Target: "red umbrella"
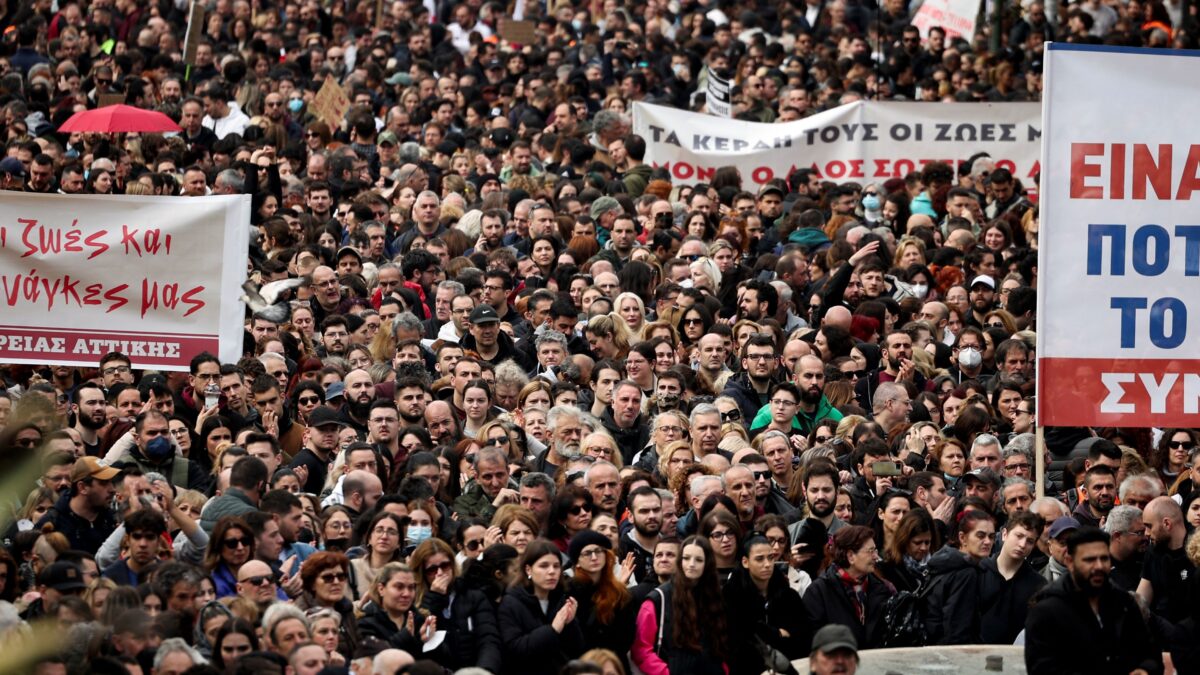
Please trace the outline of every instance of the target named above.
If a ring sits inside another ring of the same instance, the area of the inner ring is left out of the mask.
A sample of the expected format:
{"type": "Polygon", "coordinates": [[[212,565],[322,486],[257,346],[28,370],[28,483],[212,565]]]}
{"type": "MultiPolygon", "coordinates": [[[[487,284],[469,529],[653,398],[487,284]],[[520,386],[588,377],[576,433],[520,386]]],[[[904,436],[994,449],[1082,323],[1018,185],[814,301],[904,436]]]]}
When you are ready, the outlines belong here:
{"type": "Polygon", "coordinates": [[[122,104],[118,104],[76,113],[59,128],[59,132],[84,132],[107,133],[140,132],[178,132],[182,129],[166,115],[160,112],[142,109],[122,104]]]}

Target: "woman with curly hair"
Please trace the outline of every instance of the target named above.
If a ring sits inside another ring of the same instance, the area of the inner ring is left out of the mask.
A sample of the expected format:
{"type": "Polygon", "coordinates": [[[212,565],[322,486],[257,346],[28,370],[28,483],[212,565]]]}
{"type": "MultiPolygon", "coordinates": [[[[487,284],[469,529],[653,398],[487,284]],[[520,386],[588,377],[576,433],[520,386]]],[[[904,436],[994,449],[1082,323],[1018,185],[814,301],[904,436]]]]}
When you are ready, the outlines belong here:
{"type": "Polygon", "coordinates": [[[691,536],[683,541],[673,579],[653,591],[638,612],[634,642],[630,652],[633,663],[646,675],[667,675],[671,673],[694,673],[698,675],[723,675],[727,671],[726,662],[730,652],[723,600],[712,548],[703,537],[691,536]],[[659,630],[669,622],[670,630],[659,630]]]}

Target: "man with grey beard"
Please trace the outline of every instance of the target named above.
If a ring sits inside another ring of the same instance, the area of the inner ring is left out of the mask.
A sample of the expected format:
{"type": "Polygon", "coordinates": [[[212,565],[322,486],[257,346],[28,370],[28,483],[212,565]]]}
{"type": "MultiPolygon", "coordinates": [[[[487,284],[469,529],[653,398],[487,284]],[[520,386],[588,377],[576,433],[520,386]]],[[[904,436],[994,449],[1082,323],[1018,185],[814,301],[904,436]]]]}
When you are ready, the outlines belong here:
{"type": "Polygon", "coordinates": [[[547,413],[547,425],[551,435],[548,449],[536,458],[534,470],[554,476],[558,469],[581,454],[581,441],[584,434],[583,414],[579,409],[568,406],[555,406],[547,413]]]}

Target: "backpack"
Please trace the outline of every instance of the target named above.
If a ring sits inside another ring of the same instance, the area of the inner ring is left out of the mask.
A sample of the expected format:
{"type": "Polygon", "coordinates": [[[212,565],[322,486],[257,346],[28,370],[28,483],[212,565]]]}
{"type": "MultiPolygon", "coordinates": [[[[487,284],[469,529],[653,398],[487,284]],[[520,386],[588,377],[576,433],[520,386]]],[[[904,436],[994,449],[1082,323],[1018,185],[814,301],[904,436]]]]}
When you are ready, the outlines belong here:
{"type": "Polygon", "coordinates": [[[924,618],[924,609],[929,591],[933,584],[927,580],[914,591],[899,591],[887,600],[884,606],[883,622],[886,627],[882,646],[886,648],[901,647],[920,647],[929,644],[930,637],[927,630],[924,618]]]}

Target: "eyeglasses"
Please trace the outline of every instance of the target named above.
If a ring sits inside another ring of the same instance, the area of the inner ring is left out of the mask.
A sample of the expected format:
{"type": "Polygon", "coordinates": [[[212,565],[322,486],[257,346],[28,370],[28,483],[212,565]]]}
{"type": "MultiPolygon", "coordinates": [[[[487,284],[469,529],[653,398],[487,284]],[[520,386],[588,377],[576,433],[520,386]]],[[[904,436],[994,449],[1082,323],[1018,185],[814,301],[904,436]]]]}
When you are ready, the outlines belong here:
{"type": "Polygon", "coordinates": [[[301,397],[296,400],[299,405],[316,405],[320,403],[320,398],[315,396],[311,397],[301,397]]]}
{"type": "Polygon", "coordinates": [[[700,254],[693,254],[691,255],[686,255],[680,256],[681,259],[690,262],[694,262],[698,260],[703,256],[700,254]]]}
{"type": "Polygon", "coordinates": [[[449,561],[442,561],[442,562],[425,566],[423,569],[425,575],[430,575],[442,572],[447,572],[451,571],[453,567],[453,563],[449,561]]]}
{"type": "Polygon", "coordinates": [[[763,470],[761,471],[752,471],[753,475],[756,481],[759,480],[768,480],[773,476],[769,470],[763,470]]]}
{"type": "Polygon", "coordinates": [[[131,368],[128,366],[116,366],[112,367],[103,368],[102,372],[104,375],[127,374],[131,372],[131,368]]]}
{"type": "Polygon", "coordinates": [[[306,132],[305,135],[306,138],[318,138],[321,136],[317,133],[313,132],[306,132]]]}
{"type": "Polygon", "coordinates": [[[247,584],[255,586],[261,586],[275,583],[274,575],[256,575],[239,580],[239,583],[247,584]]]}
{"type": "Polygon", "coordinates": [[[684,430],[681,426],[669,425],[664,425],[657,428],[661,431],[678,434],[682,434],[684,430]]]}
{"type": "Polygon", "coordinates": [[[1016,471],[1017,470],[1028,470],[1031,468],[1031,464],[1027,462],[1021,462],[1023,463],[1007,464],[1005,465],[1005,469],[1016,471]]]}
{"type": "Polygon", "coordinates": [[[720,413],[720,415],[722,422],[726,422],[737,421],[741,419],[741,414],[740,409],[734,409],[720,413]]]}
{"type": "Polygon", "coordinates": [[[221,541],[225,549],[235,549],[240,546],[249,548],[253,543],[253,538],[248,536],[238,538],[228,538],[221,541]]]}
{"type": "Polygon", "coordinates": [[[795,401],[787,399],[771,399],[769,404],[775,405],[781,407],[788,407],[798,405],[795,401]]]}
{"type": "Polygon", "coordinates": [[[720,531],[722,532],[713,531],[709,536],[710,539],[726,540],[729,539],[736,539],[736,534],[730,530],[725,531],[720,531]]]}
{"type": "Polygon", "coordinates": [[[340,531],[344,531],[352,529],[351,523],[345,522],[335,521],[327,524],[326,528],[340,531]]]}
{"type": "Polygon", "coordinates": [[[1168,446],[1172,449],[1181,449],[1190,450],[1196,447],[1195,443],[1188,441],[1171,441],[1168,446]]]}
{"type": "Polygon", "coordinates": [[[319,580],[328,584],[331,583],[345,582],[349,576],[344,572],[334,572],[320,575],[319,580]]]}
{"type": "Polygon", "coordinates": [[[284,106],[283,102],[275,101],[267,101],[264,105],[269,108],[274,108],[284,106]]]}
{"type": "Polygon", "coordinates": [[[578,504],[571,507],[568,511],[569,515],[578,516],[584,513],[593,513],[593,508],[591,505],[585,504],[578,504]]]}
{"type": "Polygon", "coordinates": [[[481,548],[484,544],[484,539],[477,539],[475,540],[467,541],[464,545],[467,550],[471,551],[475,551],[481,548]]]}
{"type": "Polygon", "coordinates": [[[695,325],[702,325],[704,321],[700,318],[685,318],[683,322],[686,326],[695,325]]]}
{"type": "Polygon", "coordinates": [[[845,371],[842,373],[849,379],[858,379],[867,376],[868,371],[864,369],[859,370],[845,371]]]}
{"type": "Polygon", "coordinates": [[[605,555],[605,549],[601,547],[595,547],[581,551],[579,555],[580,558],[598,558],[605,555]]]}
{"type": "Polygon", "coordinates": [[[503,437],[497,437],[488,440],[488,446],[493,446],[502,447],[507,445],[510,439],[503,437]]]}
{"type": "Polygon", "coordinates": [[[987,327],[994,328],[1006,329],[1003,323],[999,322],[991,322],[987,324],[987,327]]]}
{"type": "Polygon", "coordinates": [[[773,354],[747,354],[744,358],[751,361],[766,361],[773,360],[776,356],[773,354]]]}
{"type": "Polygon", "coordinates": [[[833,437],[827,435],[825,436],[815,436],[814,441],[818,444],[823,444],[829,441],[833,437]]]}

